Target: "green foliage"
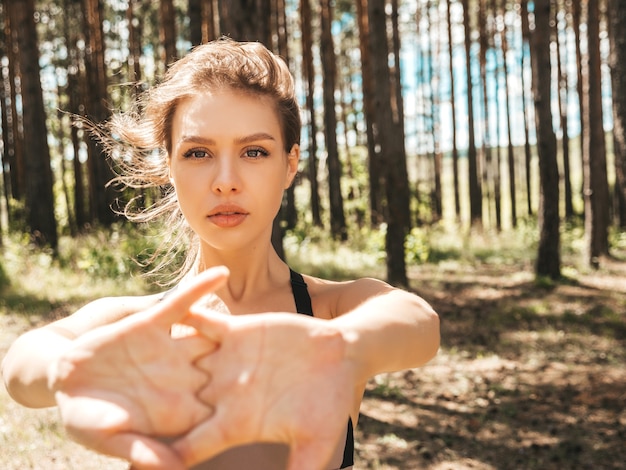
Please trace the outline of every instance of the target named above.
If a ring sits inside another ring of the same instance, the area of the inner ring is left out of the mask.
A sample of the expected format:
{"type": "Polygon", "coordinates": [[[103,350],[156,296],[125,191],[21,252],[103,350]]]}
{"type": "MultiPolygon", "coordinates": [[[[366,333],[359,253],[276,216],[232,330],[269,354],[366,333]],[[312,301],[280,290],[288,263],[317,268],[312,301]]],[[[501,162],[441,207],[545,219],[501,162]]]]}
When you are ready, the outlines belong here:
{"type": "Polygon", "coordinates": [[[115,224],[109,228],[96,230],[91,233],[74,238],[66,237],[62,239],[59,255],[57,260],[61,268],[74,270],[83,272],[94,278],[120,279],[135,274],[140,274],[142,269],[140,262],[146,260],[155,249],[154,244],[156,240],[143,227],[126,224],[115,224]]]}
{"type": "Polygon", "coordinates": [[[0,258],[0,292],[6,287],[10,285],[10,281],[8,276],[7,275],[3,266],[2,260],[0,258]]]}
{"type": "Polygon", "coordinates": [[[431,245],[426,230],[414,227],[407,236],[405,242],[405,255],[408,264],[414,263],[421,264],[428,261],[430,257],[430,249],[431,245]]]}
{"type": "Polygon", "coordinates": [[[284,245],[288,262],[294,268],[313,275],[336,280],[343,280],[365,275],[384,277],[381,260],[385,258],[384,243],[384,229],[374,230],[366,228],[352,228],[349,234],[349,242],[341,242],[333,239],[323,227],[317,227],[301,220],[296,227],[285,234],[284,245]]]}

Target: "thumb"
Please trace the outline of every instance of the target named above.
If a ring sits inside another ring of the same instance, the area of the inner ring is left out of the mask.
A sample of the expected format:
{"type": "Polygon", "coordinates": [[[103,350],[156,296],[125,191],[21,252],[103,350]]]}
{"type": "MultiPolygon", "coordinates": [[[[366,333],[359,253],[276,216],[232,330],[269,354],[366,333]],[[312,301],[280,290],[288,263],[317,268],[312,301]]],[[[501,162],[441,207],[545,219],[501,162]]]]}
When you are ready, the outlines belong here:
{"type": "Polygon", "coordinates": [[[190,309],[189,314],[183,321],[183,323],[193,327],[203,336],[215,342],[220,343],[231,327],[236,318],[228,314],[220,313],[195,306],[190,309]]]}
{"type": "Polygon", "coordinates": [[[240,444],[234,435],[229,435],[228,426],[221,425],[219,416],[214,416],[198,425],[187,434],[175,441],[171,446],[177,453],[184,462],[187,468],[191,468],[195,465],[205,461],[225,451],[230,448],[240,444]]]}
{"type": "Polygon", "coordinates": [[[167,327],[174,323],[182,321],[189,313],[190,308],[201,298],[209,293],[214,291],[223,285],[228,278],[229,272],[225,266],[217,266],[206,270],[196,276],[187,284],[181,285],[154,308],[155,309],[150,311],[150,321],[162,326],[167,327]]]}

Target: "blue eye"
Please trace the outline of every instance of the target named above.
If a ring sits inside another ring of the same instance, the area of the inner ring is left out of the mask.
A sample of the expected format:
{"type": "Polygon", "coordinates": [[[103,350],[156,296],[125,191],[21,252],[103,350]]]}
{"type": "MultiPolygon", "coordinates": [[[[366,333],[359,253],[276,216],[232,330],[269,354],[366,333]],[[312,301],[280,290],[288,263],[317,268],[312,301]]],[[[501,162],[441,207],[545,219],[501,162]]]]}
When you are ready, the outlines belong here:
{"type": "Polygon", "coordinates": [[[202,159],[208,157],[209,155],[207,151],[200,149],[191,149],[186,152],[183,155],[184,158],[197,159],[202,159]]]}
{"type": "Polygon", "coordinates": [[[245,151],[245,155],[246,157],[254,159],[267,157],[269,156],[269,152],[261,148],[255,148],[257,147],[253,148],[250,148],[245,151]]]}

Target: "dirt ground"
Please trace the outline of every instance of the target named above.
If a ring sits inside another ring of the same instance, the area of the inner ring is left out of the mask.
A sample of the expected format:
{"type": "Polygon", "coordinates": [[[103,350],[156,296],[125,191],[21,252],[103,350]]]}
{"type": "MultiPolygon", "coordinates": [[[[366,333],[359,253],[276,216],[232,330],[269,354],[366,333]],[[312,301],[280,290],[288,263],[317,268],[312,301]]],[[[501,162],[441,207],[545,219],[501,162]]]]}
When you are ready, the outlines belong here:
{"type": "MultiPolygon", "coordinates": [[[[608,262],[600,272],[570,276],[572,280],[549,286],[536,285],[528,268],[479,266],[474,268],[454,266],[423,267],[412,273],[412,285],[440,313],[442,328],[442,347],[438,356],[423,368],[377,376],[368,386],[356,435],[356,469],[595,469],[626,469],[626,263],[608,262]]],[[[12,402],[0,385],[0,470],[125,469],[125,463],[95,455],[66,439],[58,425],[55,410],[28,410],[12,402]]],[[[17,335],[40,319],[0,313],[0,356],[17,335]]]]}

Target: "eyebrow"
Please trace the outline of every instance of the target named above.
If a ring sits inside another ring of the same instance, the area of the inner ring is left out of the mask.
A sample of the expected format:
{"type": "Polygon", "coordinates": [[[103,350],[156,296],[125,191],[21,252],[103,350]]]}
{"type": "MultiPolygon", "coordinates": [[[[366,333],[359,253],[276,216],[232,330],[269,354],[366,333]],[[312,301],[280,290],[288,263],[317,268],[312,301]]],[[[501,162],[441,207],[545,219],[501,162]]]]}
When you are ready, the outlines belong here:
{"type": "MultiPolygon", "coordinates": [[[[268,140],[275,141],[276,139],[270,134],[263,132],[260,132],[248,135],[239,137],[235,139],[235,144],[244,144],[262,140],[268,140]]],[[[200,136],[192,135],[183,135],[179,141],[179,142],[184,143],[188,142],[199,143],[206,145],[215,145],[216,141],[213,139],[200,136]]]]}

